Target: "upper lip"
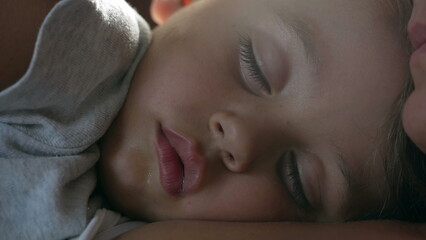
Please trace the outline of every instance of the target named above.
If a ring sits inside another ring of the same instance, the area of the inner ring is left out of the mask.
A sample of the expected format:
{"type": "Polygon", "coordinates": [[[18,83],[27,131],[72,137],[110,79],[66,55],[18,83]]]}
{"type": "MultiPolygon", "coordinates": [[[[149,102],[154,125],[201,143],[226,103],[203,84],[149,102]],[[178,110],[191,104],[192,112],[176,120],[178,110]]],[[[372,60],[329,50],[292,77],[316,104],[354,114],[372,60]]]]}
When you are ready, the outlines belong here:
{"type": "MultiPolygon", "coordinates": [[[[174,183],[172,187],[166,185],[170,185],[170,176],[160,176],[160,180],[163,187],[169,193],[173,195],[184,195],[195,192],[199,188],[206,163],[206,159],[198,151],[199,146],[193,138],[184,135],[171,129],[164,127],[160,127],[159,135],[165,137],[167,140],[164,144],[174,149],[175,154],[159,154],[160,168],[160,172],[171,172],[164,169],[167,168],[175,168],[174,171],[178,170],[182,171],[179,175],[174,177],[174,180],[179,182],[174,183]],[[175,169],[178,168],[175,164],[180,164],[179,169],[175,169]],[[175,161],[172,165],[168,163],[175,161]]],[[[157,138],[157,151],[162,152],[162,146],[159,146],[159,142],[157,138]]],[[[168,149],[169,152],[174,150],[168,149]]]]}
{"type": "Polygon", "coordinates": [[[424,44],[426,43],[426,24],[424,23],[417,22],[410,26],[408,31],[409,37],[413,45],[416,49],[420,47],[424,44]]]}

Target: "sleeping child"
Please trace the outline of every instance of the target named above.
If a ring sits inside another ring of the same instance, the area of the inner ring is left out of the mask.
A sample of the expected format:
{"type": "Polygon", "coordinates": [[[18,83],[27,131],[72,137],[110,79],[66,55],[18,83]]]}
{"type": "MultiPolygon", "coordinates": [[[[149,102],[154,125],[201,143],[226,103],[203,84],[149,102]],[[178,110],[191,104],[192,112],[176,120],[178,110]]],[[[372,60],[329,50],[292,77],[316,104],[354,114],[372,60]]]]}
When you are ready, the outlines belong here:
{"type": "Polygon", "coordinates": [[[134,219],[149,222],[168,220],[202,220],[256,222],[338,222],[381,218],[424,221],[424,203],[418,203],[422,212],[401,208],[395,166],[399,166],[399,157],[419,150],[406,150],[406,135],[392,134],[401,128],[401,107],[412,88],[408,63],[411,47],[405,31],[411,7],[410,1],[384,0],[305,0],[208,0],[200,1],[181,11],[151,33],[145,20],[124,0],[62,0],[51,9],[40,28],[30,64],[24,74],[13,82],[4,80],[0,94],[0,227],[6,239],[64,239],[79,236],[84,239],[113,237],[141,225],[102,208],[112,209],[134,219]],[[100,179],[101,191],[94,189],[100,179]],[[102,235],[107,227],[111,231],[102,235]]]}

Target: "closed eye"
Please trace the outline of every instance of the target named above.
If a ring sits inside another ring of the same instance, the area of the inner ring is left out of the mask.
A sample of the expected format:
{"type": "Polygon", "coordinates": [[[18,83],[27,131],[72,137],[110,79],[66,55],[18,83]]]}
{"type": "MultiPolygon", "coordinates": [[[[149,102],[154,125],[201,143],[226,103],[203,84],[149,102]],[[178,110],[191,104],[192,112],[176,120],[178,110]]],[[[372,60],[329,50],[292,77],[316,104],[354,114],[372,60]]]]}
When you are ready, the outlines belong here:
{"type": "Polygon", "coordinates": [[[289,151],[282,156],[279,161],[278,171],[279,177],[285,186],[290,195],[298,207],[306,211],[313,209],[311,204],[305,194],[301,179],[297,162],[297,154],[293,151],[289,151]]]}
{"type": "Polygon", "coordinates": [[[253,45],[252,40],[248,37],[240,34],[240,62],[241,72],[243,76],[245,82],[254,95],[259,95],[255,93],[259,92],[263,94],[260,95],[271,95],[272,92],[271,87],[259,65],[253,49],[253,45]]]}

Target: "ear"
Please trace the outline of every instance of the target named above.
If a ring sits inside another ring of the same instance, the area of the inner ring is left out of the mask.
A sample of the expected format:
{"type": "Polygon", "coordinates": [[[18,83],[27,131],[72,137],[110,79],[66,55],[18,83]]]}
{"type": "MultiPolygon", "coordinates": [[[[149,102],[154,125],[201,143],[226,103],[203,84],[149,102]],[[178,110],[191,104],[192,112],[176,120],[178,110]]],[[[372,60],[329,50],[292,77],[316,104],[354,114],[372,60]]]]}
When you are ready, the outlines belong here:
{"type": "Polygon", "coordinates": [[[153,0],[151,6],[151,15],[153,20],[159,25],[163,23],[174,13],[179,9],[183,7],[185,3],[185,1],[181,0],[153,0]]]}

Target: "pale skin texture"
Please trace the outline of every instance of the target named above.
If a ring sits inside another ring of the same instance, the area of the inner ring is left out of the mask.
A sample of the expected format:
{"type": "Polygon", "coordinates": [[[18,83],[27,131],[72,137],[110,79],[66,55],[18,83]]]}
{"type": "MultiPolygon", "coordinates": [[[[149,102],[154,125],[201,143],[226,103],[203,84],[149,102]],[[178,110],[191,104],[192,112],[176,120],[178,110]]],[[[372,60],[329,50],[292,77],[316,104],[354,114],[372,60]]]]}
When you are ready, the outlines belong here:
{"type": "MultiPolygon", "coordinates": [[[[411,72],[415,83],[415,90],[414,92],[407,101],[405,109],[403,113],[404,127],[410,137],[422,151],[426,153],[426,88],[424,83],[426,80],[426,57],[424,53],[424,56],[411,62],[410,65],[411,72]]],[[[173,1],[154,0],[151,6],[151,14],[157,23],[160,24],[164,23],[173,13],[182,7],[181,1],[177,0],[173,1]]],[[[413,28],[415,24],[422,24],[426,25],[426,1],[422,0],[413,0],[414,8],[408,27],[408,29],[413,28]]]]}
{"type": "MultiPolygon", "coordinates": [[[[372,222],[350,223],[334,225],[322,224],[308,225],[296,223],[231,223],[209,222],[177,222],[161,222],[149,225],[138,229],[123,236],[119,239],[141,239],[145,238],[156,239],[169,239],[171,235],[173,239],[205,239],[305,239],[405,239],[423,239],[425,236],[425,230],[423,225],[413,225],[390,222],[372,222]]],[[[179,9],[179,3],[175,0],[175,6],[170,6],[174,1],[167,1],[167,8],[179,9]]],[[[161,10],[162,0],[156,0],[152,9],[161,10]]],[[[160,19],[160,23],[165,21],[169,17],[168,13],[157,13],[165,18],[160,19]]]]}
{"type": "MultiPolygon", "coordinates": [[[[124,235],[121,239],[230,239],[328,239],[339,239],[351,237],[355,239],[377,239],[381,238],[392,239],[424,239],[426,231],[424,225],[414,225],[390,222],[375,222],[353,223],[332,225],[326,224],[278,223],[231,223],[209,222],[185,222],[162,222],[151,224],[124,235]]],[[[28,65],[34,45],[36,34],[43,19],[56,1],[40,1],[29,9],[26,1],[11,0],[2,2],[1,17],[4,21],[0,21],[0,43],[1,51],[0,60],[1,66],[11,66],[6,68],[2,67],[0,73],[0,90],[16,82],[25,71],[28,65]]],[[[138,2],[133,5],[137,6],[138,2]]]]}
{"type": "Polygon", "coordinates": [[[113,203],[126,213],[148,220],[191,219],[244,221],[294,220],[309,221],[340,221],[354,218],[373,210],[381,209],[386,184],[378,147],[383,140],[382,126],[386,124],[394,102],[402,89],[408,70],[408,57],[401,45],[398,29],[391,25],[375,0],[351,1],[331,0],[327,1],[269,0],[265,3],[254,0],[207,0],[200,1],[178,13],[154,31],[153,43],[137,70],[126,102],[120,114],[103,141],[103,156],[101,160],[101,177],[107,193],[113,203]],[[170,128],[197,141],[199,150],[208,160],[200,186],[196,192],[180,197],[169,196],[160,185],[155,139],[159,126],[170,128]],[[286,181],[287,176],[279,166],[279,157],[290,151],[296,152],[301,185],[313,209],[304,209],[298,206],[279,177],[286,181]],[[271,88],[271,93],[261,89],[256,81],[244,74],[248,69],[240,62],[239,50],[240,32],[252,38],[254,48],[271,88]],[[291,23],[304,30],[304,36],[310,37],[307,44],[302,43],[287,24],[291,23]],[[223,152],[232,154],[233,159],[221,157],[223,152]],[[354,180],[348,182],[347,174],[354,180]],[[285,16],[284,23],[280,16],[285,16]]]}
{"type": "MultiPolygon", "coordinates": [[[[426,52],[423,52],[420,56],[410,61],[410,67],[414,82],[415,89],[407,101],[403,114],[403,121],[405,130],[410,137],[422,151],[426,153],[426,52]]],[[[417,24],[422,24],[426,25],[426,1],[422,0],[414,0],[414,9],[409,24],[409,30],[413,28],[417,24]]]]}

